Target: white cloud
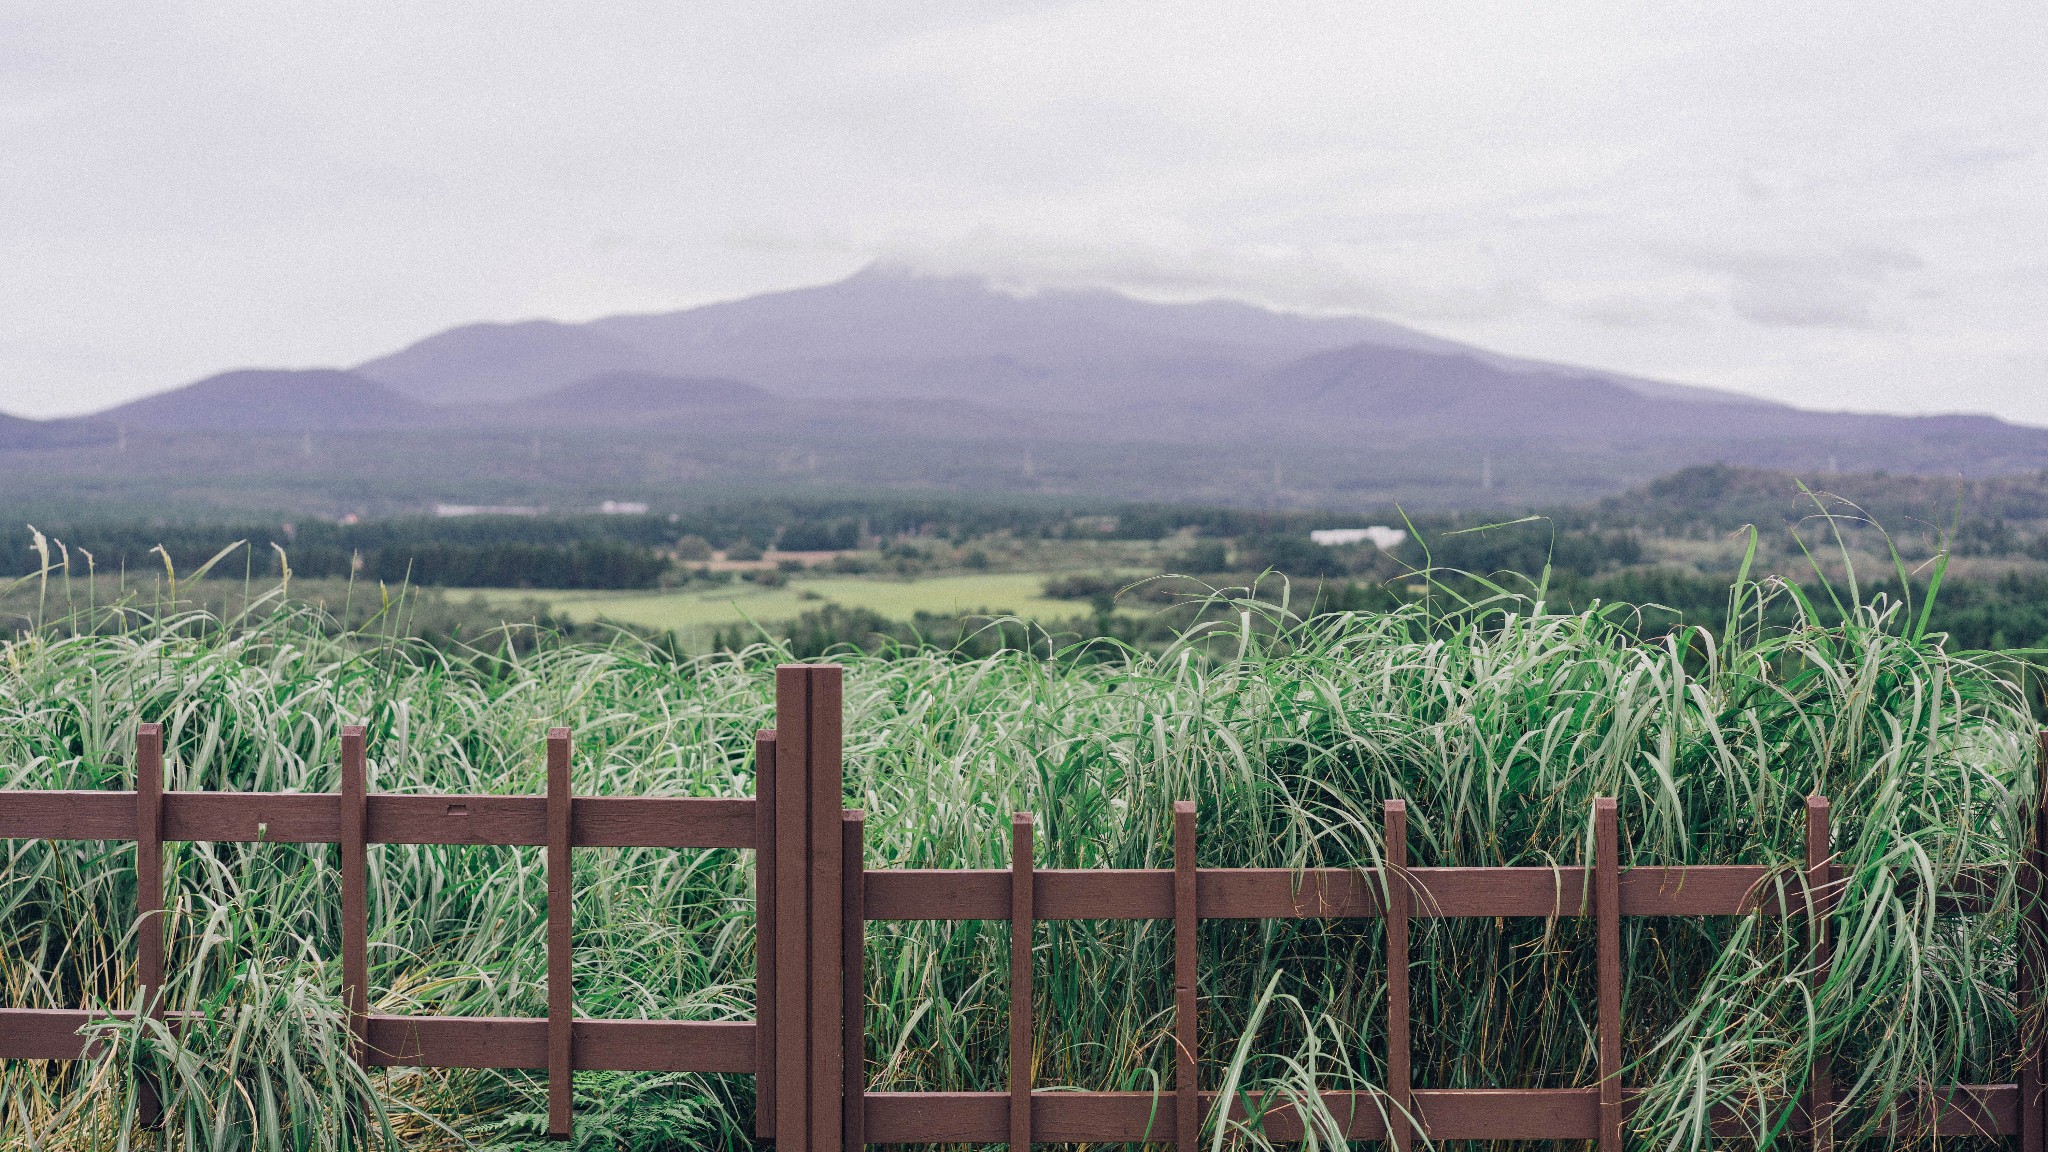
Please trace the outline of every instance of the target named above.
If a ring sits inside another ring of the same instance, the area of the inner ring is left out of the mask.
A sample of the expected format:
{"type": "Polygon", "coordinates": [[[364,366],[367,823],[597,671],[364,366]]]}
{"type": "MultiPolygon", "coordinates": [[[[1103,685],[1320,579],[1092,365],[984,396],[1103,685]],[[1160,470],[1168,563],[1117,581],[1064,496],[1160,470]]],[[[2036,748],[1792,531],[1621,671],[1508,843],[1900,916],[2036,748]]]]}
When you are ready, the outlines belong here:
{"type": "Polygon", "coordinates": [[[1897,248],[1856,246],[1804,252],[1716,250],[1677,253],[1676,264],[1705,272],[1720,280],[1728,310],[1736,317],[1764,327],[1819,328],[1866,328],[1875,325],[1874,309],[1883,293],[1898,276],[1922,270],[1926,265],[1917,255],[1897,248]]]}

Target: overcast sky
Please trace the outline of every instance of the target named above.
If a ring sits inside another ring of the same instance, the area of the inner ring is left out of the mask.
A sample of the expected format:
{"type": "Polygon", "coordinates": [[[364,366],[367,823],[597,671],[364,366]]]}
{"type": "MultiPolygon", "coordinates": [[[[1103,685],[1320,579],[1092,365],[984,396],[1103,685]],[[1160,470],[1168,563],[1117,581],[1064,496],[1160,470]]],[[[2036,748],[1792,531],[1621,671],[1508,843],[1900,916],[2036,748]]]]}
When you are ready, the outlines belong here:
{"type": "Polygon", "coordinates": [[[1291,308],[1368,313],[1510,352],[1752,392],[1810,406],[1893,411],[1976,410],[2048,425],[2048,4],[2033,0],[1716,3],[1429,0],[1412,3],[699,2],[154,4],[0,0],[0,410],[33,416],[84,411],[231,367],[353,364],[458,322],[659,310],[836,279],[878,259],[1026,285],[1109,285],[1156,297],[1234,296],[1291,308]]]}

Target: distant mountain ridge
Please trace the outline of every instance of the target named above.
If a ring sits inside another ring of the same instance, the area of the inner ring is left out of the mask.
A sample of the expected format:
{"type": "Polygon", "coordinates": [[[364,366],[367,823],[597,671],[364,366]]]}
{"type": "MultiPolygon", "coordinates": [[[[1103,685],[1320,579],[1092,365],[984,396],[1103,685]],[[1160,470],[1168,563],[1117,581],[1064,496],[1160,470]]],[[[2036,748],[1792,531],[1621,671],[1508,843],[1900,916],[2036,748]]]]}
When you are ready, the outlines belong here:
{"type": "Polygon", "coordinates": [[[358,433],[386,438],[348,460],[241,453],[235,467],[349,470],[383,455],[380,489],[398,491],[400,473],[430,477],[438,499],[517,473],[520,499],[578,469],[618,485],[692,483],[711,478],[1059,492],[1273,504],[1397,499],[1462,503],[1597,497],[1690,464],[1991,475],[2048,468],[2048,431],[1972,415],[1913,417],[1814,412],[1730,392],[1509,357],[1374,319],[1284,313],[1238,302],[1154,303],[1099,289],[1011,293],[974,278],[921,276],[874,268],[838,282],[659,314],[461,325],[348,369],[229,371],[75,421],[0,421],[0,468],[95,468],[94,445],[118,444],[127,467],[183,476],[236,449],[190,437],[358,433]],[[597,437],[571,459],[542,451],[545,435],[579,429],[597,437]],[[148,447],[156,434],[189,438],[179,446],[148,447]]]}
{"type": "MultiPolygon", "coordinates": [[[[1376,319],[1289,314],[1234,301],[1161,304],[1102,290],[1011,294],[972,277],[926,277],[873,267],[846,280],[666,313],[608,317],[577,326],[547,321],[459,326],[358,366],[355,370],[430,403],[502,401],[546,391],[607,370],[644,370],[684,376],[729,376],[790,398],[880,399],[935,396],[1040,410],[1099,412],[1218,397],[1233,386],[1303,356],[1354,345],[1464,355],[1499,371],[1545,375],[1557,367],[1493,354],[1376,319]]],[[[1653,396],[1760,406],[1770,403],[1738,394],[1572,369],[1653,396]]]]}
{"type": "MultiPolygon", "coordinates": [[[[577,325],[547,320],[460,325],[348,370],[244,370],[226,373],[88,417],[176,429],[289,430],[333,420],[367,427],[493,425],[567,418],[582,424],[631,423],[713,403],[717,388],[683,403],[656,402],[645,390],[655,380],[720,380],[730,395],[875,420],[906,431],[905,401],[922,405],[935,430],[955,426],[937,408],[1014,414],[1038,434],[1065,423],[1081,438],[1131,435],[1202,441],[1222,421],[1241,429],[1247,419],[1277,433],[1341,436],[1381,427],[1388,402],[1528,429],[1532,407],[1551,425],[1565,409],[1598,423],[1648,402],[1758,411],[1787,409],[1753,397],[1505,357],[1378,320],[1283,313],[1229,300],[1163,305],[1104,291],[1005,292],[973,278],[920,276],[872,268],[840,282],[660,314],[616,316],[577,325]],[[1349,410],[1307,393],[1316,374],[1333,372],[1374,395],[1375,413],[1349,410]]],[[[1409,419],[1406,434],[1429,432],[1409,419]]]]}

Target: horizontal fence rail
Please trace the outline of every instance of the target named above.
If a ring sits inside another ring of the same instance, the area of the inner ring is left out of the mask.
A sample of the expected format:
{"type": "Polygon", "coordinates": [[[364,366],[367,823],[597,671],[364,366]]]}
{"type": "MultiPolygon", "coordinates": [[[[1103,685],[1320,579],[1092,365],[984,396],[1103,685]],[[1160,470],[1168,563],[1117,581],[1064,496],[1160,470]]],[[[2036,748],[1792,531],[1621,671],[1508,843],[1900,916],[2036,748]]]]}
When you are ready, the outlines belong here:
{"type": "MultiPolygon", "coordinates": [[[[756,844],[754,799],[573,797],[569,843],[575,848],[754,848],[756,844]]],[[[494,795],[369,794],[365,799],[362,839],[369,844],[508,846],[545,846],[548,842],[546,798],[494,795]]],[[[168,792],[161,793],[160,840],[259,843],[342,844],[343,798],[336,794],[168,792]]],[[[138,839],[137,793],[128,791],[51,791],[9,791],[0,805],[0,838],[131,841],[138,839]]]]}
{"type": "MultiPolygon", "coordinates": [[[[1595,915],[1584,867],[1424,867],[1403,869],[1410,916],[1420,918],[1578,917],[1595,915]]],[[[1376,869],[1202,869],[1196,869],[1196,915],[1201,919],[1381,918],[1380,880],[1376,869]]],[[[1681,917],[1762,914],[1806,916],[1805,904],[1765,883],[1785,872],[1758,866],[1673,866],[1621,869],[1617,878],[1622,917],[1681,917]]],[[[1174,869],[1039,869],[1030,873],[1037,920],[1166,920],[1176,918],[1174,869]]],[[[1008,920],[1012,877],[1009,870],[868,870],[864,879],[868,920],[1008,920]]],[[[1948,911],[1981,911],[1996,880],[1986,870],[1967,874],[1958,889],[1943,893],[1940,904],[1948,911]]],[[[1826,884],[1838,883],[1841,874],[1830,867],[1826,884]]]]}
{"type": "MultiPolygon", "coordinates": [[[[1197,805],[1184,799],[1172,806],[1173,867],[1129,870],[1036,868],[1037,823],[1028,812],[1012,818],[1010,868],[935,870],[867,869],[864,813],[843,810],[841,669],[821,664],[777,668],[775,727],[756,733],[754,798],[574,797],[569,730],[549,731],[544,796],[386,794],[370,791],[362,728],[344,728],[337,794],[165,792],[160,726],[140,727],[133,791],[0,791],[0,838],[131,841],[137,845],[137,1001],[176,1031],[186,1018],[164,1009],[163,844],[186,841],[339,845],[343,990],[359,1060],[367,1066],[546,1070],[550,1135],[568,1137],[575,1070],[729,1073],[755,1077],[757,1134],[787,1152],[825,1152],[879,1144],[1125,1142],[1199,1149],[1204,1125],[1255,1116],[1274,1142],[1304,1141],[1304,1119],[1290,1102],[1241,1094],[1227,1101],[1198,1079],[1200,921],[1332,918],[1378,922],[1386,942],[1385,1091],[1324,1092],[1322,1102],[1349,1140],[1380,1140],[1406,1152],[1425,1140],[1577,1140],[1619,1150],[1641,1093],[1623,1083],[1621,921],[1634,917],[1778,916],[1803,918],[1813,958],[1828,963],[1827,918],[1844,877],[1830,857],[1831,810],[1824,796],[1807,800],[1804,865],[1620,866],[1620,814],[1611,798],[1592,802],[1592,860],[1554,867],[1408,867],[1408,806],[1393,800],[1383,806],[1384,868],[1197,868],[1197,805]],[[755,873],[756,1015],[750,1022],[574,1018],[569,867],[573,850],[612,847],[753,850],[755,873]],[[1545,1089],[1422,1088],[1410,1082],[1411,929],[1417,919],[1591,918],[1596,956],[1595,1084],[1545,1089]],[[548,1011],[544,1017],[399,1016],[369,1012],[366,852],[374,844],[535,846],[546,850],[548,1011]],[[875,921],[1007,921],[1011,928],[1008,1087],[990,1092],[868,1091],[865,1013],[866,925],[875,921]],[[1172,1073],[1156,1092],[1084,1091],[1033,1085],[1032,930],[1039,921],[1168,920],[1174,937],[1172,1073]]],[[[2022,1025],[2019,1083],[1928,1087],[1924,1097],[1937,1136],[2016,1136],[2021,1152],[2044,1150],[2044,989],[2048,989],[2048,919],[2042,904],[2048,809],[2038,801],[2018,881],[2025,911],[2014,982],[2022,1025]]],[[[125,1011],[0,1008],[0,1059],[90,1059],[82,1028],[125,1011]]],[[[1797,1106],[1798,1132],[1816,1149],[1832,1148],[1837,1067],[1820,1059],[1797,1106]]],[[[1948,912],[1983,911],[2011,868],[1967,868],[1937,899],[1948,912]]],[[[2048,733],[2039,749],[2048,776],[2048,733]]]]}

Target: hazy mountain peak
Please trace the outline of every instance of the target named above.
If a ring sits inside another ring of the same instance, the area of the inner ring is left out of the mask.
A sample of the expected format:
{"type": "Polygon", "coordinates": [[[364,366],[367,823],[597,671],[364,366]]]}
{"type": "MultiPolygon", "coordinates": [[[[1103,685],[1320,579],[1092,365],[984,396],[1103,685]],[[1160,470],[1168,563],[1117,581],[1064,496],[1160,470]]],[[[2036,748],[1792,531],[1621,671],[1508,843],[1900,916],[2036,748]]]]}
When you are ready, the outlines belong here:
{"type": "Polygon", "coordinates": [[[1471,357],[1501,372],[1570,373],[1664,399],[1761,405],[1750,397],[1517,360],[1372,318],[1289,313],[1234,299],[1158,303],[1101,287],[1018,288],[978,275],[932,272],[880,260],[839,281],[663,313],[613,316],[578,325],[543,320],[463,325],[361,365],[357,371],[427,403],[475,405],[522,400],[607,372],[636,371],[666,376],[742,378],[788,398],[903,399],[915,397],[1018,408],[1056,415],[1131,411],[1166,404],[1204,403],[1298,358],[1360,345],[1471,357]]]}

